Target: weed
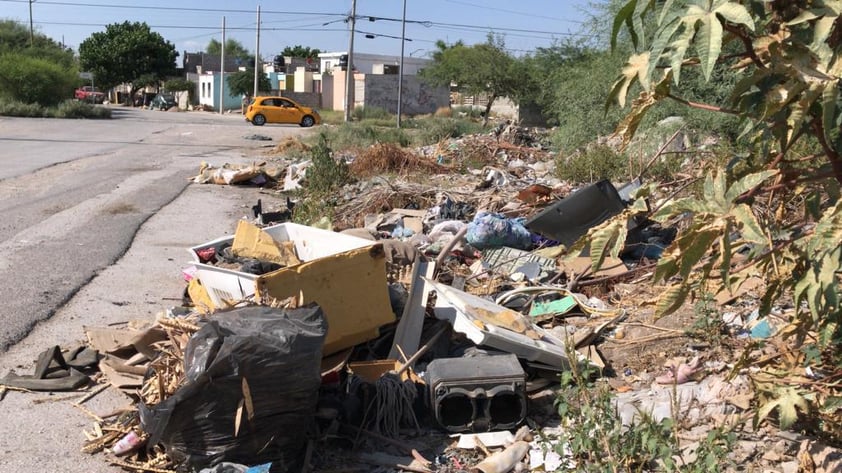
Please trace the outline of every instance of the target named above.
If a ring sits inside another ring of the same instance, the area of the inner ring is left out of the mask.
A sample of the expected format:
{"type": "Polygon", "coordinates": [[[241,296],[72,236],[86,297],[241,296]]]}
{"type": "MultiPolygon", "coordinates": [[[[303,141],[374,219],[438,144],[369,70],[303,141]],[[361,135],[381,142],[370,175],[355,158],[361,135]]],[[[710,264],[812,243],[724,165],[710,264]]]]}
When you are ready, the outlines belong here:
{"type": "MultiPolygon", "coordinates": [[[[558,454],[571,458],[573,465],[570,471],[585,472],[633,472],[656,471],[701,473],[718,471],[724,463],[734,441],[734,434],[721,429],[714,429],[700,444],[696,451],[696,458],[687,462],[676,462],[676,455],[680,452],[675,422],[668,418],[657,421],[645,412],[639,411],[635,423],[624,427],[608,386],[604,383],[593,383],[596,369],[574,365],[569,370],[561,374],[562,386],[567,386],[556,398],[556,407],[564,425],[556,449],[558,454]]],[[[575,353],[570,353],[570,359],[575,359],[575,353]]]]}
{"type": "Polygon", "coordinates": [[[351,174],[362,178],[391,173],[402,174],[419,171],[428,173],[428,174],[441,172],[442,168],[434,162],[424,158],[420,158],[410,151],[392,144],[375,144],[360,153],[349,167],[351,174]]]}
{"type": "Polygon", "coordinates": [[[326,135],[321,133],[315,146],[310,150],[310,156],[312,160],[312,164],[307,171],[307,189],[314,194],[321,195],[328,194],[342,186],[350,180],[348,168],[344,161],[337,161],[332,157],[331,152],[326,135]]]}
{"type": "Polygon", "coordinates": [[[693,307],[695,315],[695,321],[688,331],[690,335],[700,338],[717,347],[721,341],[721,336],[725,328],[725,324],[718,312],[716,302],[714,297],[710,292],[704,291],[700,296],[695,303],[693,307]]]}
{"type": "Polygon", "coordinates": [[[602,179],[623,180],[627,174],[628,164],[625,156],[615,151],[610,147],[605,145],[597,145],[580,152],[565,156],[560,153],[556,159],[556,175],[561,179],[577,183],[585,183],[594,182],[602,179]]]}
{"type": "Polygon", "coordinates": [[[357,121],[376,119],[390,119],[394,116],[384,109],[379,107],[370,107],[356,106],[352,112],[352,118],[357,121]]]}
{"type": "Polygon", "coordinates": [[[484,128],[479,124],[468,120],[439,117],[433,117],[431,118],[417,119],[408,121],[407,126],[417,130],[415,136],[414,142],[419,145],[427,145],[437,143],[442,140],[450,138],[457,138],[467,134],[480,133],[484,128]]]}
{"type": "Polygon", "coordinates": [[[343,150],[355,148],[365,148],[376,143],[394,143],[404,147],[410,145],[410,138],[404,130],[391,127],[379,127],[366,122],[362,123],[344,123],[335,127],[325,127],[322,132],[334,148],[334,149],[343,150]]]}

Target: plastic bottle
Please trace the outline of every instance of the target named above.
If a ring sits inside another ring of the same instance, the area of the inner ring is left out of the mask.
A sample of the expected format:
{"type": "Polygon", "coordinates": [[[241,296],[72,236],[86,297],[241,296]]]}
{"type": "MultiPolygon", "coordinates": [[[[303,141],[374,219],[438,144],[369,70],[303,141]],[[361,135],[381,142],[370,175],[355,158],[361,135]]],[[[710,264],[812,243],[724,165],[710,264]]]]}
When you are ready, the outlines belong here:
{"type": "Polygon", "coordinates": [[[142,441],[141,437],[134,431],[131,431],[115,444],[112,450],[115,455],[122,455],[130,452],[134,450],[141,445],[142,441]]]}

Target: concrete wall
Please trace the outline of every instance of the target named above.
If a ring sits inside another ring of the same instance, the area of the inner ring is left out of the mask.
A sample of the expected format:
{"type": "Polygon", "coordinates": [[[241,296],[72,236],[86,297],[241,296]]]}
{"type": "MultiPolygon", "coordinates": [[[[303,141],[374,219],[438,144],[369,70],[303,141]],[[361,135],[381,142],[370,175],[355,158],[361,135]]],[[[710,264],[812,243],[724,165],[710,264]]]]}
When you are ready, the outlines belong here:
{"type": "MultiPolygon", "coordinates": [[[[433,113],[440,107],[449,107],[450,100],[448,88],[444,87],[432,87],[423,82],[416,76],[403,76],[403,86],[402,114],[413,115],[433,113]]],[[[364,106],[382,108],[392,113],[397,113],[397,103],[398,75],[365,75],[364,82],[364,106]]]]}
{"type": "MultiPolygon", "coordinates": [[[[391,65],[398,66],[400,63],[400,56],[363,53],[356,52],[354,56],[353,65],[357,72],[367,74],[374,73],[376,65],[380,65],[381,73],[382,73],[382,65],[391,65]]],[[[404,70],[406,75],[413,75],[417,74],[419,70],[431,63],[431,59],[416,57],[411,57],[405,54],[404,59],[404,70]]],[[[331,72],[339,63],[339,57],[347,53],[343,52],[319,53],[319,59],[321,63],[320,69],[322,73],[331,72]]]]}
{"type": "Polygon", "coordinates": [[[322,77],[322,97],[321,102],[323,107],[327,109],[334,110],[334,85],[335,77],[331,75],[323,74],[322,77]]]}
{"type": "Polygon", "coordinates": [[[282,91],[281,96],[290,98],[302,105],[308,106],[317,109],[322,109],[322,94],[315,92],[302,92],[282,91]]]}
{"type": "Polygon", "coordinates": [[[307,71],[304,67],[300,67],[295,70],[294,76],[294,80],[293,91],[296,92],[309,93],[313,92],[313,74],[311,71],[307,71]]]}

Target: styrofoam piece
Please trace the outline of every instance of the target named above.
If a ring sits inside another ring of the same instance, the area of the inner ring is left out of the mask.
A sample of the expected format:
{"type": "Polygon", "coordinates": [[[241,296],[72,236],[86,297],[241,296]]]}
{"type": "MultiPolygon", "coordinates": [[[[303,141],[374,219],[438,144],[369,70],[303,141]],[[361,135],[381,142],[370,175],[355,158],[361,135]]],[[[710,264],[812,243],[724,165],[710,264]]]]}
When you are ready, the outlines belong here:
{"type": "MultiPolygon", "coordinates": [[[[517,355],[520,358],[562,369],[569,369],[570,365],[566,349],[562,341],[554,337],[533,323],[531,330],[541,336],[537,340],[508,329],[487,323],[482,323],[481,318],[473,315],[477,310],[495,313],[507,311],[505,307],[499,306],[493,302],[440,283],[427,279],[428,283],[437,294],[434,312],[437,318],[448,321],[456,331],[464,334],[477,345],[484,345],[517,355]]],[[[580,357],[576,363],[587,362],[580,357]]]]}
{"type": "MultiPolygon", "coordinates": [[[[263,228],[272,238],[278,241],[293,241],[295,245],[295,250],[299,259],[304,262],[360,248],[371,246],[377,242],[344,234],[293,223],[287,222],[263,228]]],[[[193,247],[188,249],[194,262],[202,263],[197,253],[198,250],[210,247],[220,248],[226,244],[233,242],[234,235],[222,237],[193,247]]]]}
{"type": "Polygon", "coordinates": [[[459,434],[451,435],[451,438],[458,438],[457,447],[463,449],[471,449],[479,447],[481,445],[485,447],[501,447],[512,443],[516,440],[514,435],[509,431],[502,431],[488,432],[465,434],[459,434]]]}

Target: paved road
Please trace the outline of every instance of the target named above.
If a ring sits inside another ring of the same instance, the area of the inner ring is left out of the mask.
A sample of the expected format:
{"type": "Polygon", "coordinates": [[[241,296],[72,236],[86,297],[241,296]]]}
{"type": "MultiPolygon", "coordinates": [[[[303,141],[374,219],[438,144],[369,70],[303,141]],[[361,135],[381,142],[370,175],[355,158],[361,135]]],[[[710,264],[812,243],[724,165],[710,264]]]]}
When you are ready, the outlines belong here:
{"type": "Polygon", "coordinates": [[[255,148],[265,143],[246,140],[242,137],[257,133],[276,137],[305,132],[297,127],[281,126],[252,127],[238,115],[221,116],[203,112],[174,113],[116,108],[113,120],[80,120],[0,118],[0,278],[3,301],[0,305],[0,354],[25,336],[37,322],[46,320],[99,272],[116,261],[128,248],[141,224],[181,194],[202,160],[220,163],[241,156],[243,147],[255,148]]]}

